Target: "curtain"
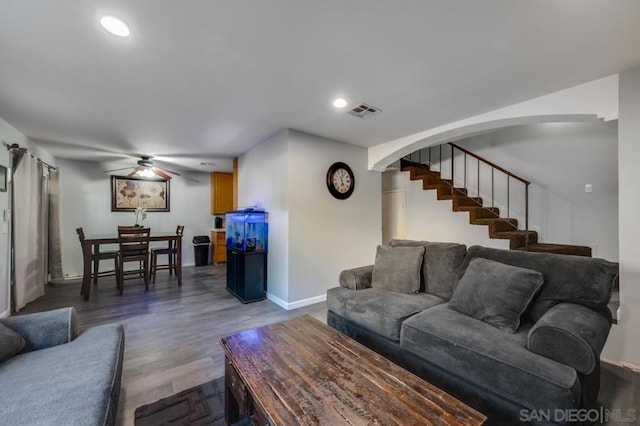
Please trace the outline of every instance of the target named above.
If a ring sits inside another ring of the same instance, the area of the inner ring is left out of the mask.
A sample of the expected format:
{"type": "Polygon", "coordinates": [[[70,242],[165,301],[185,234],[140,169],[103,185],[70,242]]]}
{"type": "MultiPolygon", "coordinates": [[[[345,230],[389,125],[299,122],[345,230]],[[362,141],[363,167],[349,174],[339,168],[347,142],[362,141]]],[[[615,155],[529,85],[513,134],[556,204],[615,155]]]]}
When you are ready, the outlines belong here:
{"type": "Polygon", "coordinates": [[[45,273],[45,254],[46,237],[42,210],[43,206],[43,166],[41,162],[27,154],[21,149],[12,151],[12,163],[16,165],[13,169],[12,190],[12,212],[13,268],[13,294],[15,311],[19,311],[28,303],[44,295],[45,273]]]}
{"type": "Polygon", "coordinates": [[[58,170],[50,169],[49,172],[48,189],[49,195],[48,199],[49,203],[48,220],[48,234],[49,238],[48,249],[48,270],[52,281],[63,279],[61,252],[60,217],[60,199],[59,176],[58,170]]]}

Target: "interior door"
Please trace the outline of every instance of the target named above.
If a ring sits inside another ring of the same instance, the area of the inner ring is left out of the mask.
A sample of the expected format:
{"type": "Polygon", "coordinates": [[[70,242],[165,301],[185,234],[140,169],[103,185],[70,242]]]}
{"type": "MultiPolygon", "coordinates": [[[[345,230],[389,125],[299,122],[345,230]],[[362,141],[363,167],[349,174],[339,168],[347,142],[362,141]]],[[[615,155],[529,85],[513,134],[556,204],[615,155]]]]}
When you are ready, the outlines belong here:
{"type": "Polygon", "coordinates": [[[395,190],[391,191],[382,191],[382,244],[388,244],[391,239],[401,239],[405,238],[405,190],[395,190]]]}

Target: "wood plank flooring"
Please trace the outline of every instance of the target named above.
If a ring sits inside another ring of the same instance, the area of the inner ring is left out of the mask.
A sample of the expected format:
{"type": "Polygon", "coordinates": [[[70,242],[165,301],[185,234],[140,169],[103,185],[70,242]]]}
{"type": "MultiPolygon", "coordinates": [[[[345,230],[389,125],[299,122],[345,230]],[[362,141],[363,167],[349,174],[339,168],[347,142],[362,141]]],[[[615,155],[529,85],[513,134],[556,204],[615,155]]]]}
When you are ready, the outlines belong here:
{"type": "Polygon", "coordinates": [[[326,323],[326,304],[322,303],[291,311],[287,311],[267,300],[244,305],[225,290],[225,264],[212,266],[188,267],[183,269],[183,283],[182,287],[164,271],[158,274],[157,282],[145,293],[143,281],[126,280],[123,296],[118,295],[113,277],[100,279],[92,288],[91,299],[87,302],[80,300],[80,280],[48,285],[45,296],[27,306],[20,314],[43,311],[73,305],[78,310],[80,330],[96,325],[115,322],[123,324],[125,328],[125,355],[118,425],[133,425],[134,412],[137,407],[157,400],[224,375],[224,353],[218,341],[221,337],[252,328],[307,314],[326,323]]]}
{"type": "MultiPolygon", "coordinates": [[[[159,272],[157,282],[145,293],[143,281],[125,281],[124,295],[119,297],[113,277],[103,278],[92,289],[90,302],[82,301],[80,295],[80,280],[48,285],[45,296],[27,306],[20,314],[43,311],[73,305],[78,310],[80,330],[96,325],[114,322],[122,323],[125,328],[125,353],[123,379],[119,408],[118,425],[133,425],[134,411],[138,407],[224,375],[224,352],[218,342],[220,338],[244,330],[308,314],[326,323],[326,303],[320,303],[288,312],[267,300],[244,305],[225,290],[226,268],[223,264],[214,266],[188,267],[183,269],[183,287],[178,287],[175,278],[170,278],[167,271],[159,272]]],[[[601,379],[600,401],[606,408],[634,409],[640,425],[640,373],[608,364],[603,364],[601,379]]]]}

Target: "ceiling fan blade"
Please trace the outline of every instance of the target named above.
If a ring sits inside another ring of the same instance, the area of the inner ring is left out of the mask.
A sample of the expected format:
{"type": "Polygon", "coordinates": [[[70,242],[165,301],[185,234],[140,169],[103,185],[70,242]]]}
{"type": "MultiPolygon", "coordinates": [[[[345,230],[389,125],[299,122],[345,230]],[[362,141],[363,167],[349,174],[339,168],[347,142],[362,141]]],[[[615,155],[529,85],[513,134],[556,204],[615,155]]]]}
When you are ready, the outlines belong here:
{"type": "Polygon", "coordinates": [[[165,173],[160,169],[156,167],[153,167],[151,170],[157,175],[166,180],[170,180],[171,178],[171,176],[170,176],[165,173]]]}
{"type": "Polygon", "coordinates": [[[169,169],[163,168],[163,170],[170,173],[175,175],[180,176],[180,173],[177,172],[169,169]]]}
{"type": "Polygon", "coordinates": [[[125,167],[123,168],[115,169],[111,170],[107,170],[103,172],[106,173],[107,173],[119,171],[129,169],[132,167],[125,167]]]}

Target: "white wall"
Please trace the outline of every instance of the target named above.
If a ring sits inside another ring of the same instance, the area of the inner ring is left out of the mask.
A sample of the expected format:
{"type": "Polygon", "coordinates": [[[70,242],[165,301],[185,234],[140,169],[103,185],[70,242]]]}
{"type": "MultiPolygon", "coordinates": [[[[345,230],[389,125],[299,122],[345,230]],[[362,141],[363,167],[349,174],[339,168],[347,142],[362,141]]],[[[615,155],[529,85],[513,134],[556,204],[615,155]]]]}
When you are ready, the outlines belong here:
{"type": "MultiPolygon", "coordinates": [[[[60,171],[62,259],[63,265],[63,272],[66,277],[75,277],[82,274],[82,260],[81,249],[75,229],[83,226],[86,235],[98,233],[115,233],[117,225],[133,225],[136,219],[133,212],[111,212],[111,200],[110,175],[103,172],[104,168],[98,163],[63,159],[56,159],[60,171]]],[[[209,235],[213,224],[213,218],[210,213],[210,174],[184,172],[170,180],[170,212],[164,213],[150,212],[142,224],[158,230],[174,232],[177,225],[184,225],[183,252],[183,265],[194,265],[193,249],[191,242],[193,235],[209,235]]],[[[104,262],[103,269],[109,269],[108,262],[104,262]]]]}
{"type": "Polygon", "coordinates": [[[337,285],[339,272],[343,269],[374,263],[376,245],[380,243],[381,233],[380,174],[367,171],[367,149],[290,130],[278,134],[239,157],[238,199],[240,206],[256,205],[269,210],[268,298],[289,309],[324,300],[327,289],[337,285]],[[354,193],[349,199],[342,201],[334,199],[327,190],[325,180],[328,167],[336,161],[346,162],[354,170],[356,185],[354,193]]]}
{"type": "Polygon", "coordinates": [[[519,103],[413,134],[369,148],[369,169],[384,171],[387,165],[421,148],[441,144],[477,134],[510,126],[550,122],[596,122],[598,118],[613,120],[618,117],[618,74],[610,76],[519,103]]]}
{"type": "MultiPolygon", "coordinates": [[[[529,213],[530,229],[538,230],[540,242],[585,245],[592,247],[594,256],[618,262],[618,157],[617,126],[599,123],[547,123],[510,127],[479,137],[470,138],[456,143],[530,181],[529,198],[529,213]],[[585,193],[585,184],[592,184],[592,193],[585,193]]],[[[518,203],[523,193],[512,179],[511,203],[520,217],[524,215],[524,202],[518,203]]],[[[469,177],[475,189],[475,163],[469,160],[470,170],[469,177]]],[[[481,193],[488,193],[490,187],[481,176],[481,193]]],[[[500,203],[506,204],[503,198],[500,203]]]]}
{"type": "Polygon", "coordinates": [[[374,263],[376,246],[381,243],[381,184],[380,173],[367,171],[367,149],[295,131],[289,131],[290,158],[289,185],[290,230],[289,237],[290,250],[289,261],[289,303],[326,295],[326,290],[337,285],[340,270],[374,263]],[[353,195],[346,200],[337,200],[327,191],[326,174],[329,167],[338,161],[347,163],[353,170],[355,177],[355,189],[353,195]]]}
{"type": "Polygon", "coordinates": [[[640,67],[620,73],[618,180],[619,178],[619,241],[621,313],[619,323],[613,326],[603,353],[606,358],[634,364],[640,369],[640,340],[637,333],[640,326],[640,257],[638,238],[640,234],[640,222],[637,215],[640,210],[640,198],[639,194],[640,182],[640,67]]]}
{"type": "Polygon", "coordinates": [[[238,207],[256,206],[266,209],[269,214],[268,256],[267,277],[268,293],[283,301],[289,300],[288,275],[289,237],[289,213],[287,184],[288,186],[288,131],[284,130],[240,156],[238,160],[238,207]]]}

